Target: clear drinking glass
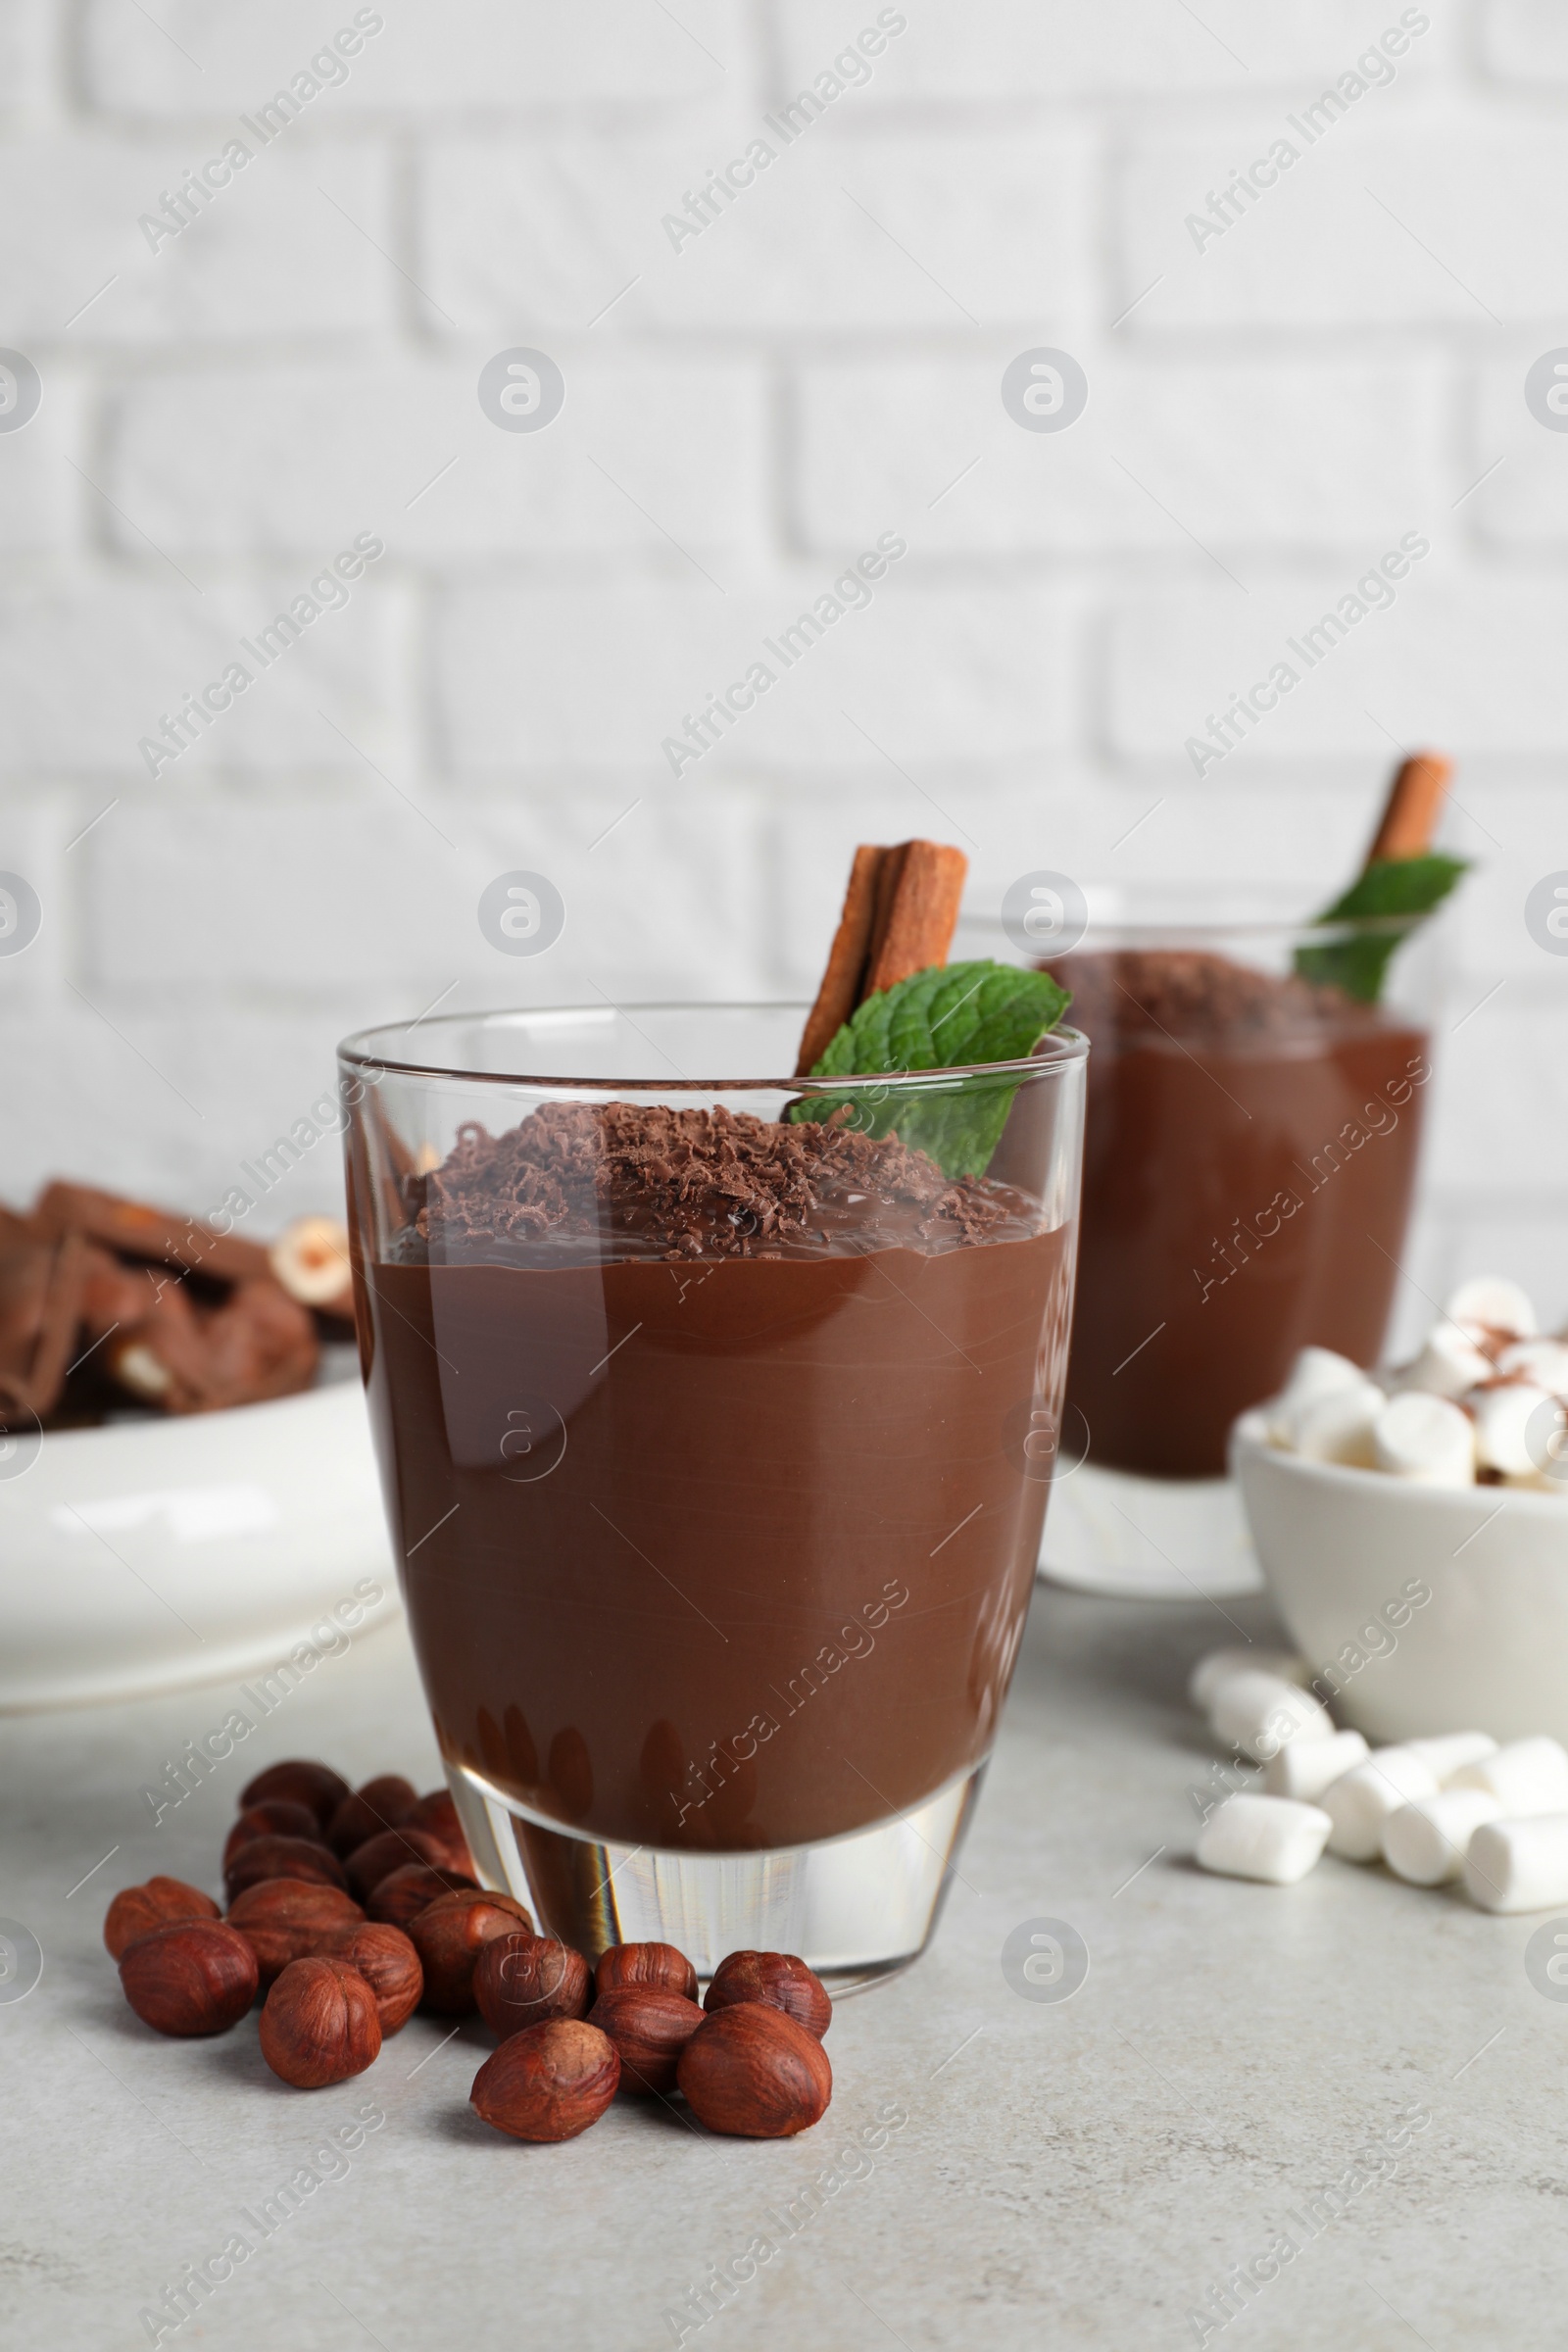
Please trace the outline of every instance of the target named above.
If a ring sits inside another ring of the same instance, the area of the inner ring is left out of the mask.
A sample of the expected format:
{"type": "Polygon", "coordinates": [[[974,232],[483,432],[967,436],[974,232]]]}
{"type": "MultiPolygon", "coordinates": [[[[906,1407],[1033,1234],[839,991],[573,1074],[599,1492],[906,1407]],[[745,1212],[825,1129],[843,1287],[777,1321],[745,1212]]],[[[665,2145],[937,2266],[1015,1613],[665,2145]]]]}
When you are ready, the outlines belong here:
{"type": "Polygon", "coordinates": [[[1225,1477],[1228,1433],[1239,1413],[1281,1389],[1298,1348],[1315,1343],[1370,1367],[1383,1350],[1414,1190],[1431,1063],[1425,1005],[1433,990],[1431,949],[1405,946],[1412,919],[1304,924],[1217,897],[1210,920],[1187,899],[1175,916],[1152,895],[1121,894],[1054,945],[1054,903],[1028,939],[978,919],[964,923],[962,950],[1041,964],[1074,992],[1068,1017],[1091,1038],[1079,1278],[1063,1450],[1090,1469],[1053,1530],[1076,1548],[1060,1565],[1071,1581],[1173,1591],[1243,1589],[1257,1578],[1249,1559],[1230,1572],[1220,1554],[1247,1542],[1232,1496],[1186,1492],[1225,1477]],[[1382,999],[1363,1003],[1338,982],[1381,957],[1390,957],[1382,999]],[[1136,1488],[1102,1481],[1103,1472],[1147,1482],[1136,1488]]]}
{"type": "Polygon", "coordinates": [[[550,1929],[593,1957],[615,1940],[669,1940],[706,1975],[733,1948],[792,1949],[844,1987],[908,1962],[928,1939],[980,1784],[1021,1638],[1059,1427],[1074,1276],[1086,1044],[1068,1032],[1018,1064],[854,1081],[750,1075],[790,1069],[805,1008],[652,1006],[461,1016],[368,1031],[343,1045],[356,1292],[368,1401],[411,1628],[447,1772],[483,1878],[523,1895],[550,1929]],[[892,1125],[949,1157],[960,1128],[983,1177],[950,1178],[884,1136],[892,1125]]]}

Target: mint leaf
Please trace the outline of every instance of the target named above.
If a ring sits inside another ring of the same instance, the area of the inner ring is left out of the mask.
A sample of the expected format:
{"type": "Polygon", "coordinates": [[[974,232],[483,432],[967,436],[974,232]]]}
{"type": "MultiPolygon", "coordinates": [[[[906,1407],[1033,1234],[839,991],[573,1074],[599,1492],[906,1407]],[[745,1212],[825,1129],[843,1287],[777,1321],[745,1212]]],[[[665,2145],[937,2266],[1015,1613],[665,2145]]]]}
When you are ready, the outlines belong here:
{"type": "MultiPolygon", "coordinates": [[[[1417,858],[1375,861],[1318,920],[1323,923],[1381,918],[1410,919],[1425,916],[1447,897],[1467,868],[1467,861],[1434,854],[1417,858]]],[[[1297,952],[1296,970],[1300,977],[1320,985],[1332,985],[1361,1002],[1374,1003],[1380,996],[1390,960],[1408,935],[1408,928],[1297,952]]]]}
{"type": "MultiPolygon", "coordinates": [[[[1023,1059],[1060,1020],[1071,999],[1049,974],[985,960],[930,967],[866,1001],[837,1032],[810,1075],[860,1077],[1023,1059]]],[[[896,1086],[860,1086],[796,1102],[789,1113],[794,1120],[821,1122],[848,1105],[857,1130],[877,1137],[896,1132],[906,1144],[928,1153],[950,1176],[984,1173],[1004,1130],[1019,1080],[978,1074],[954,1080],[951,1087],[903,1094],[896,1086]]]]}

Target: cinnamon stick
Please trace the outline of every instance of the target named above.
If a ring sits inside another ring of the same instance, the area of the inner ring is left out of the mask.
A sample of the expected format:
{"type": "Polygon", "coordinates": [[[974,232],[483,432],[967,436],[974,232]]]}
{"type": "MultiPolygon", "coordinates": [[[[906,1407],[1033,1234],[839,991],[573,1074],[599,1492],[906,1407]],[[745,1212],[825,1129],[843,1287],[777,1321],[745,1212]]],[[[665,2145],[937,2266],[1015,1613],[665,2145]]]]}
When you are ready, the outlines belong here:
{"type": "Polygon", "coordinates": [[[968,865],[964,854],[940,843],[915,840],[889,847],[862,844],[856,850],[844,905],[822,981],[803,1034],[796,1074],[808,1074],[838,1030],[860,1004],[922,969],[947,960],[968,865]]]}
{"type": "Polygon", "coordinates": [[[1376,833],[1367,855],[1366,864],[1424,856],[1430,851],[1452,773],[1453,761],[1439,753],[1421,753],[1406,760],[1397,770],[1376,833]]]}

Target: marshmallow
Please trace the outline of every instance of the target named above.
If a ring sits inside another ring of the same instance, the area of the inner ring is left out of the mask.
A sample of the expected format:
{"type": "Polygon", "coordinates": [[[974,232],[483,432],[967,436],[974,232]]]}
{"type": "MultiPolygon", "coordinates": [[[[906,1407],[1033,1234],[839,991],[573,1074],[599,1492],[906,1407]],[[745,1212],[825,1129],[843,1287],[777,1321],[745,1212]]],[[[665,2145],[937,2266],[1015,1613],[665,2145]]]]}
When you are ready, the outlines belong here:
{"type": "Polygon", "coordinates": [[[1337,1392],[1355,1389],[1364,1383],[1365,1374],[1348,1359],[1329,1349],[1308,1346],[1298,1350],[1286,1385],[1268,1408],[1268,1431],[1272,1441],[1288,1447],[1294,1446],[1294,1417],[1305,1406],[1337,1392]]]}
{"type": "Polygon", "coordinates": [[[1294,1683],[1303,1680],[1307,1671],[1305,1661],[1298,1654],[1255,1645],[1222,1647],[1204,1654],[1192,1669],[1188,1685],[1189,1701],[1199,1711],[1206,1714],[1219,1684],[1231,1675],[1244,1670],[1256,1670],[1294,1683]]]}
{"type": "Polygon", "coordinates": [[[1400,1743],[1408,1752],[1417,1756],[1433,1771],[1442,1789],[1451,1786],[1455,1776],[1466,1767],[1497,1752],[1498,1742],[1487,1733],[1469,1731],[1422,1739],[1413,1739],[1400,1743]]]}
{"type": "Polygon", "coordinates": [[[1496,1360],[1496,1371],[1507,1376],[1522,1376],[1544,1391],[1559,1395],[1568,1395],[1568,1345],[1561,1340],[1547,1338],[1515,1342],[1501,1351],[1496,1360]]]}
{"type": "Polygon", "coordinates": [[[1329,1816],[1315,1806],[1269,1795],[1247,1792],[1232,1795],[1211,1814],[1199,1838],[1195,1856],[1202,1869],[1275,1885],[1295,1884],[1319,1861],[1330,1828],[1329,1816]]]}
{"type": "Polygon", "coordinates": [[[1431,1332],[1415,1359],[1396,1373],[1393,1384],[1396,1393],[1418,1392],[1455,1398],[1492,1377],[1494,1366],[1480,1346],[1480,1326],[1461,1328],[1449,1323],[1441,1323],[1431,1332]]]}
{"type": "Polygon", "coordinates": [[[1472,1423],[1458,1405],[1442,1396],[1411,1391],[1392,1397],[1378,1414],[1372,1434],[1376,1467],[1415,1484],[1446,1488],[1472,1485],[1475,1477],[1475,1433],[1472,1423]]]}
{"type": "Polygon", "coordinates": [[[1289,1431],[1289,1442],[1296,1451],[1308,1458],[1366,1468],[1374,1466],[1374,1427],[1388,1400],[1379,1386],[1363,1379],[1354,1387],[1338,1390],[1305,1402],[1280,1425],[1289,1431]]]}
{"type": "Polygon", "coordinates": [[[1213,1691],[1209,1712],[1209,1726],[1221,1744],[1241,1749],[1255,1761],[1263,1761],[1296,1739],[1322,1740],[1333,1734],[1334,1724],[1321,1703],[1296,1684],[1250,1668],[1225,1677],[1213,1691]]]}
{"type": "MultiPolygon", "coordinates": [[[[1528,1442],[1544,1424],[1532,1431],[1531,1422],[1541,1406],[1553,1407],[1555,1401],[1544,1389],[1523,1381],[1506,1381],[1472,1391],[1463,1401],[1474,1422],[1476,1453],[1481,1465],[1517,1478],[1532,1478],[1539,1468],[1528,1442]]],[[[1544,1426],[1550,1431],[1557,1416],[1549,1409],[1544,1426]]]]}
{"type": "Polygon", "coordinates": [[[1381,1853],[1383,1826],[1389,1817],[1408,1801],[1438,1794],[1438,1783],[1429,1765],[1399,1746],[1390,1746],[1377,1751],[1343,1775],[1322,1795],[1322,1805],[1332,1822],[1328,1850],[1349,1861],[1374,1861],[1381,1853]]]}
{"type": "Polygon", "coordinates": [[[1542,1735],[1513,1742],[1451,1773],[1447,1786],[1479,1789],[1496,1799],[1506,1817],[1514,1819],[1568,1811],[1568,1754],[1558,1740],[1542,1735]]]}
{"type": "Polygon", "coordinates": [[[1263,1788],[1269,1795],[1314,1803],[1334,1782],[1368,1755],[1368,1743],[1359,1732],[1345,1729],[1323,1739],[1298,1740],[1284,1747],[1265,1764],[1263,1788]]]}
{"type": "Polygon", "coordinates": [[[1481,1325],[1490,1331],[1502,1331],[1519,1338],[1529,1338],[1538,1331],[1538,1323],[1531,1299],[1520,1286],[1505,1278],[1479,1276],[1459,1285],[1446,1300],[1445,1313],[1454,1321],[1481,1325]]]}
{"type": "Polygon", "coordinates": [[[1568,1901],[1568,1811],[1523,1818],[1497,1819],[1476,1828],[1466,1855],[1463,1874],[1467,1893],[1477,1906],[1492,1913],[1514,1913],[1553,1908],[1568,1901]]]}
{"type": "Polygon", "coordinates": [[[1458,1788],[1443,1791],[1401,1806],[1385,1820],[1382,1832],[1382,1853],[1391,1870],[1410,1884],[1431,1886],[1459,1878],[1472,1837],[1485,1824],[1500,1817],[1497,1801],[1479,1790],[1458,1788]]]}

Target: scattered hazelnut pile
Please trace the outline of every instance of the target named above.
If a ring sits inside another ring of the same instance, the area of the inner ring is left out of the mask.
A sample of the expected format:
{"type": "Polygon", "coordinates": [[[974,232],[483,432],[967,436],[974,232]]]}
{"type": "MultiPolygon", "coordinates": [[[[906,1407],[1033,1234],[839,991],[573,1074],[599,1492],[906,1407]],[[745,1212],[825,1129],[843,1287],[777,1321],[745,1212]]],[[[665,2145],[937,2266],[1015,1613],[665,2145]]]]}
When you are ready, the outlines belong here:
{"type": "Polygon", "coordinates": [[[205,1893],[169,1876],[115,1895],[103,1931],[131,2008],[158,2033],[190,2037],[229,2031],[263,1994],[259,2044],[270,2068],[296,2088],[325,2087],[366,2071],[417,2007],[454,2019],[477,2012],[500,2041],[475,2078],[469,2099],[486,2124],[522,2140],[566,2140],[600,2120],[618,2089],[637,2096],[680,2094],[710,2131],[754,2137],[789,2136],[817,2124],[832,2098],[831,2067],[821,2044],[833,2013],[826,1988],[799,1957],[743,1950],[724,1958],[699,2006],[697,1971],[681,1952],[662,1942],[612,1945],[592,1969],[582,1954],[535,1930],[530,1913],[514,1896],[481,1889],[451,1793],[443,1788],[421,1797],[400,1775],[375,1777],[357,1791],[324,1764],[293,1760],[267,1769],[247,1786],[222,1854],[227,1914],[205,1893]]]}

